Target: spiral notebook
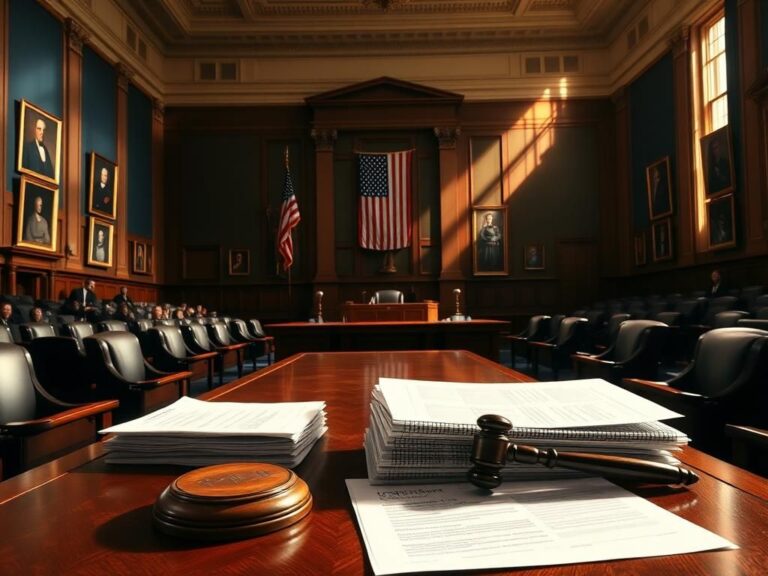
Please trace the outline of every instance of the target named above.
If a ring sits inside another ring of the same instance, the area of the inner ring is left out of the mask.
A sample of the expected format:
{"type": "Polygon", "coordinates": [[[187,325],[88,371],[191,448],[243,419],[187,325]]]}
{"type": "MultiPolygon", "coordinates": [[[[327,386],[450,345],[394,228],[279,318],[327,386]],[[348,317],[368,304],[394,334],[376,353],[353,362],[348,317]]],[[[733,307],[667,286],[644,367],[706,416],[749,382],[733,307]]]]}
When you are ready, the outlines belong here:
{"type": "MultiPolygon", "coordinates": [[[[372,483],[390,483],[463,480],[471,464],[469,460],[477,418],[484,414],[500,414],[514,422],[509,438],[516,443],[556,449],[561,451],[578,450],[634,457],[672,464],[680,463],[673,454],[689,441],[685,434],[659,420],[679,417],[680,415],[600,379],[532,383],[485,384],[421,381],[381,378],[372,395],[370,422],[364,441],[369,478],[372,483]]],[[[525,479],[576,476],[575,472],[517,463],[509,466],[515,479],[525,479]]]]}

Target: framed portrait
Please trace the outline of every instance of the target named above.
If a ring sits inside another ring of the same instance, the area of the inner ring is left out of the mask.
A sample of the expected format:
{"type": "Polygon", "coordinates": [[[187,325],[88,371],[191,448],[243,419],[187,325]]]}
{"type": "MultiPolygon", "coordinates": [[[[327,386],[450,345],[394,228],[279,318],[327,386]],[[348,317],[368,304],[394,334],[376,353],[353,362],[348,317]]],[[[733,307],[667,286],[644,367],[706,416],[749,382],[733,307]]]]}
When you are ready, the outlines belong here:
{"type": "Polygon", "coordinates": [[[62,129],[62,121],[58,118],[25,100],[20,100],[19,127],[17,153],[17,171],[22,174],[29,174],[49,183],[58,184],[60,180],[60,168],[62,129]]]}
{"type": "Polygon", "coordinates": [[[473,274],[478,275],[508,275],[507,258],[506,221],[506,207],[501,206],[472,207],[473,237],[473,274]]]}
{"type": "Polygon", "coordinates": [[[634,235],[634,244],[635,266],[642,266],[646,265],[647,261],[646,246],[646,236],[645,232],[641,232],[634,235]]]}
{"type": "Polygon", "coordinates": [[[733,159],[729,126],[724,126],[700,139],[702,162],[706,195],[709,197],[732,191],[734,187],[733,159]]]}
{"type": "Polygon", "coordinates": [[[229,275],[248,275],[250,272],[250,251],[246,249],[230,249],[228,257],[228,269],[229,275]]]}
{"type": "Polygon", "coordinates": [[[545,249],[543,244],[528,244],[524,247],[523,266],[524,270],[545,270],[545,249]]]}
{"type": "Polygon", "coordinates": [[[734,198],[733,194],[729,194],[714,198],[707,202],[707,214],[709,246],[712,249],[716,249],[732,247],[736,246],[734,198]]]}
{"type": "Polygon", "coordinates": [[[16,244],[20,246],[48,252],[55,252],[57,248],[58,209],[59,205],[58,188],[52,184],[40,182],[22,176],[20,180],[16,244]]]}
{"type": "Polygon", "coordinates": [[[96,266],[107,267],[112,267],[113,238],[114,236],[114,224],[110,222],[93,217],[89,219],[88,249],[87,260],[87,264],[96,266]]]}
{"type": "Polygon", "coordinates": [[[118,165],[92,151],[89,156],[90,175],[89,180],[88,211],[92,214],[114,220],[116,216],[118,172],[118,165]]]}
{"type": "Polygon", "coordinates": [[[133,241],[132,260],[132,273],[146,274],[148,261],[147,258],[147,248],[146,243],[138,241],[133,241]]]}
{"type": "Polygon", "coordinates": [[[651,220],[671,215],[673,211],[672,204],[671,182],[669,157],[665,157],[647,166],[646,171],[647,192],[649,211],[649,215],[651,220]]]}
{"type": "Polygon", "coordinates": [[[667,218],[653,223],[652,228],[653,261],[656,262],[672,259],[673,255],[672,248],[671,219],[667,218]]]}

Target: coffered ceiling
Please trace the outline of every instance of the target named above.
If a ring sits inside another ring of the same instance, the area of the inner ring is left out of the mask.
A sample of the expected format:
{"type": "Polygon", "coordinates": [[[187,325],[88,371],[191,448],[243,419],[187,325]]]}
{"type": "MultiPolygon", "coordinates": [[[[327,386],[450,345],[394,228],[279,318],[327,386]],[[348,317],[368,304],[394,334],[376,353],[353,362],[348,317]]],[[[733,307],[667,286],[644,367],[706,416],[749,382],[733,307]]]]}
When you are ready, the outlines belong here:
{"type": "Polygon", "coordinates": [[[221,54],[237,55],[291,53],[349,53],[350,49],[366,53],[395,53],[416,50],[423,52],[477,52],[510,49],[523,45],[528,49],[582,49],[606,47],[647,4],[647,0],[117,0],[117,4],[138,23],[166,56],[185,56],[221,54]]]}

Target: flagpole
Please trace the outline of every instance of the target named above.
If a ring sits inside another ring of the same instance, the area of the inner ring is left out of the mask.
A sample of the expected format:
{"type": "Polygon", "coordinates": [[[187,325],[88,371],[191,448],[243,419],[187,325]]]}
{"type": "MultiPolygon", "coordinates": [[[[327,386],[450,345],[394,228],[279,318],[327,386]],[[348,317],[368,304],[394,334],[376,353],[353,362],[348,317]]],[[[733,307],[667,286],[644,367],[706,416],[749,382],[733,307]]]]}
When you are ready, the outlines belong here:
{"type": "MultiPolygon", "coordinates": [[[[289,168],[289,147],[287,144],[284,149],[284,166],[287,174],[289,168]]],[[[288,273],[288,291],[289,299],[290,301],[292,291],[291,270],[292,267],[289,267],[287,271],[288,273]]],[[[292,229],[288,232],[292,237],[292,229]]]]}

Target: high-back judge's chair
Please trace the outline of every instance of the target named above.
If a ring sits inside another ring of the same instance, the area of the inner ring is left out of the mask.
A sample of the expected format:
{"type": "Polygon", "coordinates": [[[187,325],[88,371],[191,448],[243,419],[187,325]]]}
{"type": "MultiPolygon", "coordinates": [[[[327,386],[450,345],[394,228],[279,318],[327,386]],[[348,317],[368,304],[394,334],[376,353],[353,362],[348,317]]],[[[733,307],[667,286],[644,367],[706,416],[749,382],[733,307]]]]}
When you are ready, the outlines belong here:
{"type": "Polygon", "coordinates": [[[404,303],[404,296],[403,292],[399,290],[388,289],[386,290],[379,290],[375,292],[371,300],[372,305],[373,304],[404,303]]]}

